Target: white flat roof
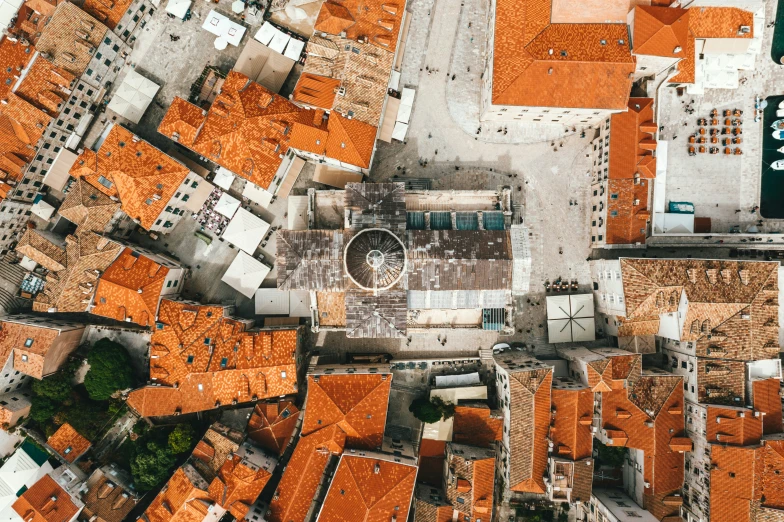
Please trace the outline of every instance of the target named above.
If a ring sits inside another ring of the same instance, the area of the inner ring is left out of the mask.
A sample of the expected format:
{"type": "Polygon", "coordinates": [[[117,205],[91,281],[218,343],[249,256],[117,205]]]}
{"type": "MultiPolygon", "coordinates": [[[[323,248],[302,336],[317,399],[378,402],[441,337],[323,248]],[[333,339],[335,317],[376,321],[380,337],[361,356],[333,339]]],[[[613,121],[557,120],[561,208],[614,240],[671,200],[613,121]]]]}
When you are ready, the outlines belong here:
{"type": "Polygon", "coordinates": [[[224,38],[228,43],[234,46],[239,45],[246,30],[246,28],[213,9],[209,13],[206,17],[202,27],[204,29],[220,38],[224,38]]]}
{"type": "Polygon", "coordinates": [[[219,213],[231,219],[240,207],[240,201],[226,193],[223,193],[215,205],[214,210],[219,213]]]}
{"type": "Polygon", "coordinates": [[[221,238],[248,253],[253,254],[271,226],[266,222],[243,208],[239,208],[236,212],[223,233],[221,238]]]}

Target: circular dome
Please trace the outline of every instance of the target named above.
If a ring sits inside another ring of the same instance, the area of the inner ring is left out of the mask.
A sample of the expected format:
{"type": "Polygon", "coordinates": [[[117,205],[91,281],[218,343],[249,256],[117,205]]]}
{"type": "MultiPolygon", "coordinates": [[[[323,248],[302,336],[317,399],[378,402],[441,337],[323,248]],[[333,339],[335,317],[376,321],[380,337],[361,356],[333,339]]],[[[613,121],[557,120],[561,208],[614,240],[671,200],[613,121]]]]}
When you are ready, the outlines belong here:
{"type": "Polygon", "coordinates": [[[358,286],[367,290],[382,290],[390,288],[398,282],[405,271],[406,265],[406,254],[404,245],[399,238],[387,230],[373,228],[363,230],[353,236],[346,246],[344,254],[344,267],[350,279],[358,286]]]}

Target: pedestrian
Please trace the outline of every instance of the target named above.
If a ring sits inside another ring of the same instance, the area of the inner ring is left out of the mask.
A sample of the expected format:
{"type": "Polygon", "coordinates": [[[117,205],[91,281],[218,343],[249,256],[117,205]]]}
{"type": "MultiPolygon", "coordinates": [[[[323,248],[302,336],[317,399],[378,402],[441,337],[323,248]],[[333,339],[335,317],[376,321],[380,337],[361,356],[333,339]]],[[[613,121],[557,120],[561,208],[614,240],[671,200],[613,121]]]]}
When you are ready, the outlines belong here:
{"type": "Polygon", "coordinates": [[[735,213],[740,213],[741,211],[741,209],[737,209],[736,208],[735,213]]]}
{"type": "Polygon", "coordinates": [[[456,76],[455,74],[452,74],[451,79],[452,80],[454,81],[456,76]]]}

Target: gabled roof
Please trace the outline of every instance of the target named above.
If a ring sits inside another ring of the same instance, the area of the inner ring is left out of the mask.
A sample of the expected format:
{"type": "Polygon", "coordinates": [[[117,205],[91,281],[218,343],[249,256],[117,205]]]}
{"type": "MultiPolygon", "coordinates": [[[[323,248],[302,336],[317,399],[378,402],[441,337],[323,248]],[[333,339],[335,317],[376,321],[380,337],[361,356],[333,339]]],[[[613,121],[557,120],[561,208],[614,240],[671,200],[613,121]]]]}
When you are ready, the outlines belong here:
{"type": "Polygon", "coordinates": [[[249,421],[247,430],[248,436],[260,446],[281,456],[285,450],[292,436],[299,417],[299,411],[292,401],[282,400],[277,402],[267,402],[257,403],[249,421]]]}
{"type": "Polygon", "coordinates": [[[626,24],[574,23],[551,23],[552,0],[501,0],[496,3],[492,80],[492,104],[549,107],[612,109],[622,110],[626,106],[636,62],[631,53],[626,24]]]}
{"type": "Polygon", "coordinates": [[[297,388],[295,353],[297,345],[297,330],[283,330],[247,332],[243,323],[223,316],[223,308],[219,306],[199,305],[162,299],[151,341],[151,357],[150,377],[158,386],[143,387],[129,394],[128,404],[143,416],[161,416],[207,410],[236,401],[242,402],[295,393],[297,388]]]}
{"type": "Polygon", "coordinates": [[[47,444],[69,463],[72,463],[85,453],[91,446],[91,442],[81,435],[68,423],[64,423],[60,427],[47,441],[47,444]]]}
{"type": "Polygon", "coordinates": [[[103,469],[96,469],[86,483],[87,489],[82,498],[85,505],[83,513],[88,519],[97,516],[97,522],[122,522],[139,501],[137,495],[113,478],[116,476],[105,473],[103,469]]]}
{"type": "Polygon", "coordinates": [[[453,443],[447,443],[447,459],[446,466],[449,474],[445,482],[446,486],[446,497],[451,503],[454,510],[473,520],[483,520],[491,517],[493,505],[496,451],[488,449],[480,449],[469,446],[453,443]]]}
{"type": "Polygon", "coordinates": [[[347,38],[354,40],[363,40],[394,53],[396,48],[402,21],[405,4],[387,0],[372,0],[368,1],[352,0],[328,0],[322,4],[314,28],[315,32],[323,32],[335,35],[345,34],[347,38]]]}
{"type": "Polygon", "coordinates": [[[106,195],[118,197],[121,203],[122,210],[147,230],[151,228],[190,172],[188,168],[119,125],[114,125],[105,139],[97,153],[87,149],[79,156],[71,169],[70,174],[75,177],[82,177],[89,183],[106,195]]]}
{"type": "Polygon", "coordinates": [[[15,92],[18,96],[45,113],[51,117],[58,116],[63,105],[66,101],[72,85],[75,79],[74,75],[44,58],[39,53],[30,65],[23,79],[15,92]]]}
{"type": "Polygon", "coordinates": [[[130,321],[143,326],[150,326],[154,321],[164,283],[170,269],[131,249],[126,247],[120,255],[106,270],[101,276],[95,294],[95,305],[91,312],[97,315],[108,317],[120,321],[130,321]]]}
{"type": "Polygon", "coordinates": [[[366,456],[343,454],[341,458],[318,516],[318,521],[331,522],[350,520],[362,520],[366,522],[387,522],[393,518],[401,520],[407,519],[413,493],[417,471],[417,466],[366,456]]]}
{"type": "Polygon", "coordinates": [[[590,457],[592,453],[593,436],[591,428],[594,394],[590,389],[580,386],[572,388],[556,387],[554,385],[551,396],[552,406],[555,411],[554,422],[550,430],[550,438],[554,443],[553,456],[575,461],[590,457]]]}
{"type": "Polygon", "coordinates": [[[192,465],[186,463],[175,471],[163,490],[155,497],[150,505],[140,518],[147,522],[202,522],[215,503],[207,491],[208,485],[198,474],[192,465]]]}
{"type": "Polygon", "coordinates": [[[36,46],[39,51],[48,55],[55,65],[64,69],[75,76],[79,76],[85,71],[93,56],[93,51],[99,47],[108,28],[76,5],[69,2],[62,2],[57,7],[51,19],[44,28],[36,46]]]}
{"type": "MultiPolygon", "coordinates": [[[[4,365],[13,352],[17,364],[15,364],[16,369],[22,371],[26,374],[39,379],[44,378],[44,364],[48,354],[60,333],[57,329],[49,328],[10,320],[0,322],[0,360],[4,365]],[[20,354],[26,355],[27,361],[23,362],[20,354]]],[[[50,356],[51,361],[55,360],[50,356]]]]}
{"type": "Polygon", "coordinates": [[[634,54],[667,57],[684,58],[687,47],[689,10],[681,8],[646,5],[636,5],[634,9],[634,20],[632,40],[634,54]]]}
{"type": "Polygon", "coordinates": [[[27,522],[68,522],[78,513],[79,509],[72,501],[70,495],[48,475],[44,475],[41,479],[23,493],[12,505],[15,512],[27,522]]]}
{"type": "Polygon", "coordinates": [[[65,199],[58,210],[58,214],[80,227],[87,230],[102,233],[113,215],[120,207],[119,202],[114,201],[108,196],[80,177],[77,182],[73,184],[65,199]]]}
{"type": "Polygon", "coordinates": [[[457,405],[455,409],[453,424],[452,442],[485,448],[493,447],[494,442],[502,440],[503,424],[503,418],[499,415],[494,416],[492,410],[485,405],[471,405],[463,406],[457,405]]]}
{"type": "Polygon", "coordinates": [[[116,2],[106,2],[99,0],[85,0],[82,9],[94,17],[107,25],[111,29],[115,29],[122,18],[133,2],[130,0],[119,0],[116,2]]]}

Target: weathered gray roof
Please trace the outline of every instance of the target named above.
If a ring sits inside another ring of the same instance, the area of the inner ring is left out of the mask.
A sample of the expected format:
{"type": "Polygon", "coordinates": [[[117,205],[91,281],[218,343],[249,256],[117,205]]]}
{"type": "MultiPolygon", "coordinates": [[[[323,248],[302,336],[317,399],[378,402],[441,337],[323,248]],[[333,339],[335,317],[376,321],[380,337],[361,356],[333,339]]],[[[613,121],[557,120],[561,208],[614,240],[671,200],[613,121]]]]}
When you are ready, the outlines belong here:
{"type": "Polygon", "coordinates": [[[351,210],[351,217],[350,228],[355,229],[370,228],[375,227],[388,229],[392,232],[401,235],[406,231],[405,183],[347,183],[345,189],[344,207],[351,210]]]}
{"type": "Polygon", "coordinates": [[[288,290],[342,290],[345,286],[345,275],[343,267],[343,232],[339,230],[306,230],[302,231],[280,230],[277,237],[277,285],[279,289],[288,290]]]}
{"type": "Polygon", "coordinates": [[[483,289],[511,289],[512,265],[512,250],[508,231],[434,230],[408,230],[406,243],[408,258],[408,290],[460,290],[483,289]]]}
{"type": "Polygon", "coordinates": [[[406,336],[407,308],[406,291],[392,290],[384,291],[378,295],[358,290],[349,290],[346,294],[346,336],[353,338],[401,338],[406,336]]]}

